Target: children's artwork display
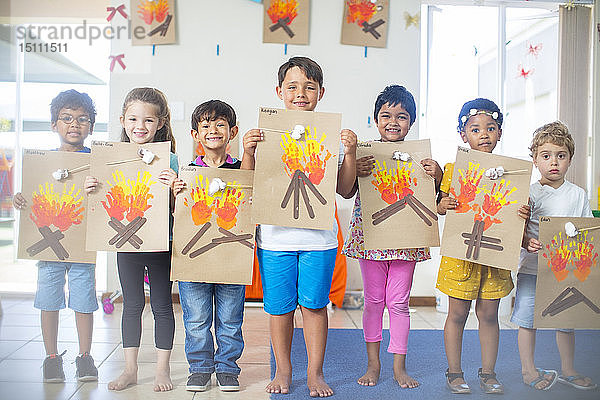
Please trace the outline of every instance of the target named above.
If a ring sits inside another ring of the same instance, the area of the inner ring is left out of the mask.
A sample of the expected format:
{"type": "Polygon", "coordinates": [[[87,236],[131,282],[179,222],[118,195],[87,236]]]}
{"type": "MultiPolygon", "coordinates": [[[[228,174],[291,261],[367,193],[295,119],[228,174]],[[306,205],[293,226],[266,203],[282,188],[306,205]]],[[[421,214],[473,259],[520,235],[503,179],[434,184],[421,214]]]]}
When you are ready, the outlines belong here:
{"type": "Polygon", "coordinates": [[[341,42],[342,44],[375,47],[386,47],[387,37],[387,31],[389,8],[389,0],[344,0],[344,12],[343,16],[341,42]]]}
{"type": "Polygon", "coordinates": [[[176,29],[175,24],[175,0],[131,0],[130,6],[131,16],[132,45],[148,45],[171,44],[176,43],[175,33],[176,29]]]}
{"type": "Polygon", "coordinates": [[[92,141],[92,147],[90,175],[98,179],[98,188],[88,196],[88,224],[86,246],[87,250],[121,251],[126,252],[167,251],[169,247],[169,187],[157,181],[161,171],[170,168],[170,142],[159,142],[140,145],[133,143],[92,141]]]}
{"type": "Polygon", "coordinates": [[[359,182],[365,249],[391,249],[439,246],[438,218],[435,197],[435,183],[433,178],[428,176],[420,164],[422,159],[431,157],[431,149],[429,140],[418,140],[416,141],[388,142],[373,142],[359,143],[357,149],[357,158],[373,155],[375,159],[375,166],[370,176],[359,177],[359,182]]]}
{"type": "Polygon", "coordinates": [[[180,281],[205,282],[251,285],[254,256],[254,240],[255,226],[251,220],[250,200],[252,192],[253,171],[186,166],[180,168],[179,177],[186,183],[186,187],[176,198],[172,258],[171,280],[180,281]]]}
{"type": "Polygon", "coordinates": [[[27,207],[20,211],[18,247],[18,258],[51,261],[91,263],[96,263],[96,252],[85,250],[87,197],[83,191],[85,178],[89,174],[90,164],[90,154],[77,152],[23,150],[23,169],[22,194],[27,199],[27,207]]]}
{"type": "Polygon", "coordinates": [[[538,267],[535,304],[534,327],[544,328],[600,329],[600,262],[599,258],[600,238],[600,220],[592,218],[556,217],[541,216],[540,220],[539,239],[543,247],[538,253],[538,267]]]}
{"type": "Polygon", "coordinates": [[[264,133],[264,140],[258,143],[256,158],[252,215],[254,223],[303,228],[327,230],[332,229],[334,220],[338,157],[340,142],[341,114],[262,108],[259,111],[259,127],[264,133]]]}
{"type": "Polygon", "coordinates": [[[309,22],[310,0],[264,0],[263,37],[263,43],[270,43],[293,44],[305,45],[309,43],[309,22]]]}
{"type": "Polygon", "coordinates": [[[520,251],[525,220],[518,216],[518,210],[521,205],[527,204],[529,196],[529,187],[532,168],[531,162],[459,147],[454,167],[449,195],[459,201],[456,209],[447,211],[440,253],[447,256],[514,271],[518,269],[520,251]]]}

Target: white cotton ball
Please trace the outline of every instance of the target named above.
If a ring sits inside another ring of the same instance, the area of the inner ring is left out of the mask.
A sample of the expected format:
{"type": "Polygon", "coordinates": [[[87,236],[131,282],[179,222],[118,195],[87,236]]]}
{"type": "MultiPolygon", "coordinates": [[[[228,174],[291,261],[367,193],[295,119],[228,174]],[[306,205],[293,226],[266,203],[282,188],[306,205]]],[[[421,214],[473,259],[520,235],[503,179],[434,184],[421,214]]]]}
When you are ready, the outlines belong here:
{"type": "Polygon", "coordinates": [[[405,162],[406,162],[411,159],[411,158],[410,154],[405,152],[395,151],[393,154],[392,158],[395,160],[399,160],[405,162]]]}
{"type": "Polygon", "coordinates": [[[52,173],[52,175],[55,180],[59,181],[68,177],[68,170],[66,169],[58,169],[52,173]]]}
{"type": "Polygon", "coordinates": [[[498,166],[496,169],[498,173],[499,178],[500,177],[504,175],[505,171],[503,167],[502,166],[498,166]]]}
{"type": "Polygon", "coordinates": [[[302,125],[295,125],[292,131],[291,136],[292,138],[296,140],[300,139],[305,132],[305,127],[302,125]]]}
{"type": "Polygon", "coordinates": [[[497,168],[490,168],[485,171],[485,176],[492,180],[494,180],[498,179],[499,176],[501,176],[497,168]]]}
{"type": "Polygon", "coordinates": [[[215,178],[209,183],[208,194],[211,196],[220,190],[224,190],[227,185],[224,181],[219,178],[215,178]]]}
{"type": "Polygon", "coordinates": [[[150,164],[153,160],[155,158],[155,154],[150,151],[151,150],[141,148],[138,152],[139,155],[141,155],[143,163],[150,164]]]}
{"type": "Polygon", "coordinates": [[[566,223],[565,224],[565,231],[568,237],[576,237],[579,232],[576,228],[574,224],[572,222],[568,222],[566,223]]]}

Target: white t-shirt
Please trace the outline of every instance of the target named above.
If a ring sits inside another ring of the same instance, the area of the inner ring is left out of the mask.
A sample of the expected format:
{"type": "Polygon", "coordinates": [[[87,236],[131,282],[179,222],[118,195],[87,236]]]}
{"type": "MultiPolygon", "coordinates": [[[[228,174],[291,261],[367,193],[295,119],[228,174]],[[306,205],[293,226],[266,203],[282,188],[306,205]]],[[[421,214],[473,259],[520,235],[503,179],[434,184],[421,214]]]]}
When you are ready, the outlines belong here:
{"type": "MultiPolygon", "coordinates": [[[[337,221],[334,218],[332,230],[323,230],[300,228],[296,228],[262,224],[257,226],[256,235],[256,241],[259,248],[272,251],[319,251],[332,249],[338,247],[337,235],[338,231],[337,221]]],[[[338,171],[342,164],[344,157],[344,148],[340,142],[340,149],[338,159],[338,171]]]]}
{"type": "MultiPolygon", "coordinates": [[[[559,188],[555,189],[548,185],[542,185],[538,182],[533,183],[530,187],[530,197],[532,202],[531,211],[531,218],[527,225],[526,236],[535,238],[539,237],[539,216],[564,217],[593,217],[587,196],[585,190],[565,180],[559,188]]],[[[528,274],[537,275],[538,265],[538,253],[530,253],[525,249],[521,248],[519,272],[528,274]]]]}

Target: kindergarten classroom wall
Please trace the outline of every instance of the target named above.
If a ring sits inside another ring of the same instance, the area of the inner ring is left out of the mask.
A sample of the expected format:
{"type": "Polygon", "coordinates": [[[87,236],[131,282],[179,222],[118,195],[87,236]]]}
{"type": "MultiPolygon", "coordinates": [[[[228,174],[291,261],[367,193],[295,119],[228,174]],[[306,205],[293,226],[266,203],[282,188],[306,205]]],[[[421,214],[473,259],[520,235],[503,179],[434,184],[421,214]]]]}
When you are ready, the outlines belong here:
{"type": "MultiPolygon", "coordinates": [[[[417,0],[392,1],[390,7],[387,49],[367,48],[340,44],[344,0],[311,0],[309,46],[289,45],[284,55],[284,44],[262,44],[263,16],[263,5],[249,0],[196,1],[178,0],[176,4],[175,16],[177,45],[157,45],[153,53],[152,46],[131,46],[129,39],[113,40],[111,55],[124,54],[126,69],[116,68],[111,75],[110,94],[110,140],[119,140],[120,134],[119,118],[124,97],[130,89],[140,86],[155,86],[165,93],[172,107],[172,124],[176,137],[180,165],[187,165],[192,159],[193,142],[190,133],[190,116],[195,106],[208,99],[221,99],[231,104],[237,112],[241,135],[257,126],[258,106],[283,107],[283,103],[275,95],[278,67],[291,56],[299,55],[311,57],[323,67],[325,94],[316,111],[343,113],[343,127],[354,130],[361,140],[378,138],[372,117],[374,101],[377,95],[386,85],[394,83],[405,85],[414,95],[419,105],[420,37],[419,28],[412,26],[406,27],[405,12],[413,15],[420,11],[421,2],[417,0]]],[[[413,296],[433,296],[433,284],[437,270],[436,263],[432,261],[419,266],[413,287],[413,296]]],[[[346,233],[354,200],[345,200],[338,196],[337,201],[342,231],[346,233]]],[[[348,290],[361,289],[362,285],[358,263],[348,258],[348,290]]],[[[109,256],[107,291],[113,291],[119,288],[115,265],[115,257],[109,256]]],[[[408,138],[418,139],[419,123],[417,119],[408,138]]],[[[111,5],[116,6],[122,1],[113,1],[111,5]]]]}

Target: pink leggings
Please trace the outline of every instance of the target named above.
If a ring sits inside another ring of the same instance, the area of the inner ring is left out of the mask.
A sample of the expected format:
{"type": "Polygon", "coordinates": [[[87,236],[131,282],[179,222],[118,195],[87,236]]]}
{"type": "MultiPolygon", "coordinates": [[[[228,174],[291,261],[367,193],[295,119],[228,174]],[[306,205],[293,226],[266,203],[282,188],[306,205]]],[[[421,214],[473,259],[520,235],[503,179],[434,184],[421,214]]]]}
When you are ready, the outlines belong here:
{"type": "Polygon", "coordinates": [[[382,324],[384,307],[387,306],[389,314],[389,321],[390,341],[387,352],[398,354],[407,354],[408,335],[410,327],[409,302],[410,293],[416,261],[394,260],[378,261],[359,259],[363,281],[364,291],[363,331],[366,342],[380,342],[382,338],[382,324]]]}

